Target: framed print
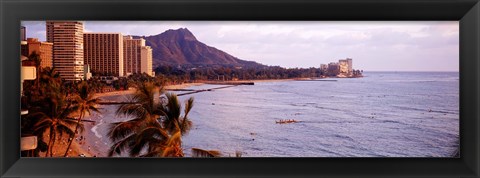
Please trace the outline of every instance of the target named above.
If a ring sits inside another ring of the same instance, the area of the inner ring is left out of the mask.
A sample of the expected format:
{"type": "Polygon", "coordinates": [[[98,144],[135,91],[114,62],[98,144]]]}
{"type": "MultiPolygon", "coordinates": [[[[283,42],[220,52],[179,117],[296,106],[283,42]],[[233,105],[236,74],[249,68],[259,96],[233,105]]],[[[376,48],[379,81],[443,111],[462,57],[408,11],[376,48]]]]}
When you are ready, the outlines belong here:
{"type": "Polygon", "coordinates": [[[263,176],[286,177],[478,177],[480,166],[478,162],[478,109],[479,27],[480,7],[477,0],[449,1],[317,1],[101,1],[20,1],[1,2],[1,110],[1,177],[65,177],[166,177],[170,176],[201,177],[259,177],[263,176]]]}

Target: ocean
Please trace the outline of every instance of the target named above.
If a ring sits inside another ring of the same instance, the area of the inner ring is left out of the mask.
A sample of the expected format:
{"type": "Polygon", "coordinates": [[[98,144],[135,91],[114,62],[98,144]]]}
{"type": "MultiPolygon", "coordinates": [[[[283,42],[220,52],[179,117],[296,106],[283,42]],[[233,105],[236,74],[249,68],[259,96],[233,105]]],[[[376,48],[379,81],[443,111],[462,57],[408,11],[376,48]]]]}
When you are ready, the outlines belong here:
{"type": "MultiPolygon", "coordinates": [[[[191,155],[191,148],[222,151],[223,156],[235,156],[235,152],[241,152],[243,157],[451,157],[459,147],[459,72],[365,72],[363,78],[329,78],[337,81],[285,81],[257,82],[253,85],[244,85],[180,96],[181,101],[194,97],[194,106],[189,116],[194,125],[192,129],[183,139],[183,146],[187,156],[191,155]],[[300,122],[278,125],[275,121],[293,119],[300,122]]],[[[106,151],[111,144],[105,136],[108,123],[128,119],[115,117],[116,106],[105,106],[102,114],[93,114],[91,119],[100,120],[90,130],[100,139],[94,144],[97,149],[106,151]]],[[[200,85],[188,89],[205,89],[219,87],[218,85],[200,85]]],[[[116,96],[108,99],[122,100],[125,96],[120,97],[116,96]]]]}

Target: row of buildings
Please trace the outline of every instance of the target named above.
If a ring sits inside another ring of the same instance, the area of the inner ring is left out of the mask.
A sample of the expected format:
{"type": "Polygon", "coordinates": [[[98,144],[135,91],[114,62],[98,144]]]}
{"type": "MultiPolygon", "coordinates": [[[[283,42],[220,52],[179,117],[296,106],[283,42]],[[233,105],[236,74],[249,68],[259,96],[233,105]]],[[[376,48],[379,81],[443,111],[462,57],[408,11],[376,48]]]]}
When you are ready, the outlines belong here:
{"type": "Polygon", "coordinates": [[[341,59],[337,62],[332,62],[327,65],[328,64],[322,64],[321,63],[320,68],[323,74],[327,76],[344,77],[354,77],[361,76],[361,72],[353,69],[353,61],[350,57],[345,59],[341,59]]]}
{"type": "Polygon", "coordinates": [[[22,56],[28,56],[34,51],[41,56],[41,67],[54,67],[58,72],[62,79],[70,81],[88,80],[93,73],[102,76],[109,76],[122,77],[137,73],[145,73],[151,76],[155,76],[152,67],[152,48],[145,45],[145,41],[143,38],[135,39],[131,36],[124,36],[120,33],[84,33],[84,27],[83,22],[75,21],[46,21],[46,42],[41,42],[34,38],[26,38],[26,31],[25,27],[21,27],[21,50],[22,56]]]}

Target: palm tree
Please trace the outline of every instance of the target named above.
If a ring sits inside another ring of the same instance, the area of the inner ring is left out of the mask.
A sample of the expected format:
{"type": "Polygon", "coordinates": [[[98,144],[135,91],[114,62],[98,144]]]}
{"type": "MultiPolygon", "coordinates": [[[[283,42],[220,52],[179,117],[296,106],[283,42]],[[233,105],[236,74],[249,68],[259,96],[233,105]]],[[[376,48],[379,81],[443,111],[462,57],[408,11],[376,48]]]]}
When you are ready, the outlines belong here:
{"type": "MultiPolygon", "coordinates": [[[[136,92],[131,100],[131,104],[125,104],[120,106],[117,110],[117,115],[120,115],[133,117],[133,119],[122,122],[113,123],[109,130],[109,136],[113,143],[114,143],[109,152],[109,156],[116,154],[120,154],[124,151],[128,150],[130,156],[153,157],[180,157],[184,156],[181,145],[181,136],[187,133],[191,126],[191,121],[186,117],[193,106],[193,98],[190,98],[186,104],[185,115],[181,117],[180,114],[181,106],[176,95],[167,93],[166,96],[167,102],[156,102],[154,99],[156,84],[153,82],[147,82],[143,83],[136,83],[136,92]],[[142,150],[146,150],[146,154],[140,155],[142,150]]],[[[159,93],[163,95],[163,87],[160,87],[159,93]]]]}
{"type": "Polygon", "coordinates": [[[188,115],[191,110],[192,109],[194,100],[193,97],[190,98],[186,101],[185,106],[184,114],[185,115],[181,116],[181,105],[176,94],[172,93],[167,93],[165,94],[166,102],[162,105],[161,110],[164,115],[163,122],[165,124],[165,128],[168,130],[171,135],[175,134],[175,132],[180,131],[180,132],[182,136],[188,133],[192,126],[192,122],[188,119],[188,115]]]}
{"type": "Polygon", "coordinates": [[[61,79],[59,73],[54,69],[56,68],[45,67],[47,68],[42,69],[42,72],[40,76],[39,77],[41,83],[52,85],[50,84],[61,84],[61,79]]]}
{"type": "Polygon", "coordinates": [[[176,94],[170,93],[165,93],[166,102],[162,103],[161,111],[163,115],[162,118],[163,124],[165,128],[172,136],[167,143],[166,147],[162,156],[175,157],[183,157],[184,155],[182,148],[181,136],[186,135],[190,130],[192,126],[192,122],[188,119],[188,115],[192,108],[194,100],[193,97],[190,98],[186,101],[185,106],[184,114],[185,115],[181,116],[181,105],[176,94]]]}
{"type": "MultiPolygon", "coordinates": [[[[156,92],[156,86],[151,82],[146,82],[144,83],[136,83],[135,87],[136,91],[131,99],[131,104],[122,104],[117,110],[117,115],[133,117],[133,119],[127,121],[114,123],[110,126],[108,136],[114,144],[112,146],[109,152],[109,156],[116,154],[120,155],[123,151],[128,149],[130,156],[139,156],[141,151],[145,148],[150,152],[153,152],[157,150],[165,144],[169,137],[159,121],[160,115],[160,103],[154,101],[154,95],[156,92]]],[[[163,89],[161,86],[158,92],[163,93],[163,89]]],[[[146,157],[151,155],[142,155],[146,157]]]]}
{"type": "Polygon", "coordinates": [[[58,93],[59,92],[63,92],[64,90],[62,87],[62,82],[59,74],[54,68],[50,68],[48,67],[41,71],[39,78],[38,76],[39,82],[39,88],[37,89],[39,94],[40,95],[45,97],[50,95],[54,95],[58,93]]]}
{"type": "Polygon", "coordinates": [[[77,120],[77,121],[74,132],[73,137],[69,138],[69,142],[66,150],[64,154],[65,158],[68,154],[68,152],[75,136],[76,135],[81,124],[82,117],[86,114],[90,114],[92,110],[93,111],[96,112],[100,112],[98,107],[97,109],[97,105],[100,101],[101,100],[98,98],[94,98],[94,92],[90,89],[88,84],[84,81],[82,81],[78,86],[78,92],[77,94],[73,96],[73,106],[74,110],[78,111],[80,115],[77,120]]]}
{"type": "Polygon", "coordinates": [[[97,93],[98,93],[102,92],[102,88],[106,85],[100,81],[97,77],[93,77],[85,82],[89,83],[88,84],[91,90],[92,90],[97,93]]]}
{"type": "MultiPolygon", "coordinates": [[[[31,109],[34,111],[34,112],[28,116],[28,118],[37,120],[32,129],[38,137],[43,139],[43,134],[48,131],[49,138],[47,151],[46,150],[45,157],[47,157],[50,152],[50,157],[53,156],[53,148],[57,139],[57,133],[60,139],[64,134],[70,135],[68,136],[74,135],[74,131],[70,128],[75,125],[75,121],[69,117],[74,110],[71,106],[66,98],[65,94],[61,92],[53,92],[48,95],[49,96],[44,98],[40,105],[31,109]]],[[[57,87],[57,91],[59,91],[57,87]]]]}

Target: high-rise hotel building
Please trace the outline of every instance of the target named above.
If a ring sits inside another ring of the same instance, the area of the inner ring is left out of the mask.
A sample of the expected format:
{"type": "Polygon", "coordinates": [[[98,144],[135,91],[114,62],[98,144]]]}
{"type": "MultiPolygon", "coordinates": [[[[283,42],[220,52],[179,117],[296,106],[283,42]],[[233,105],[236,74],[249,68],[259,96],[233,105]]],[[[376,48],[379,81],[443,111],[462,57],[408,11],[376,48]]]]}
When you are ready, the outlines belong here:
{"type": "Polygon", "coordinates": [[[142,73],[146,73],[151,76],[153,76],[152,69],[152,49],[148,46],[145,45],[145,40],[142,38],[138,39],[134,39],[130,36],[124,36],[123,40],[124,48],[123,47],[124,53],[124,74],[127,76],[135,73],[139,74],[142,73]]]}
{"type": "Polygon", "coordinates": [[[83,22],[77,21],[46,21],[47,37],[47,42],[53,43],[53,65],[56,69],[62,79],[72,81],[84,80],[84,68],[83,31],[84,29],[83,22]]]}
{"type": "Polygon", "coordinates": [[[142,46],[141,49],[141,58],[140,71],[141,73],[145,73],[149,75],[149,76],[153,76],[152,65],[152,48],[149,46],[142,46]]]}
{"type": "Polygon", "coordinates": [[[102,76],[117,76],[119,77],[124,76],[124,50],[123,37],[121,33],[84,33],[84,54],[85,64],[89,66],[92,73],[101,75],[102,76]]]}
{"type": "Polygon", "coordinates": [[[339,60],[340,73],[344,74],[345,75],[352,75],[353,73],[352,63],[352,59],[350,58],[346,58],[348,59],[343,59],[339,60]]]}

